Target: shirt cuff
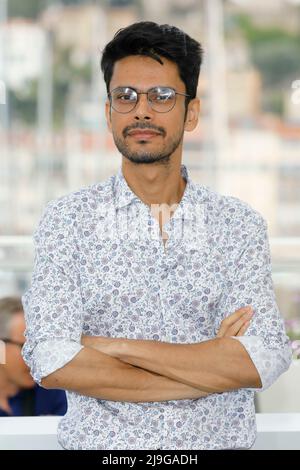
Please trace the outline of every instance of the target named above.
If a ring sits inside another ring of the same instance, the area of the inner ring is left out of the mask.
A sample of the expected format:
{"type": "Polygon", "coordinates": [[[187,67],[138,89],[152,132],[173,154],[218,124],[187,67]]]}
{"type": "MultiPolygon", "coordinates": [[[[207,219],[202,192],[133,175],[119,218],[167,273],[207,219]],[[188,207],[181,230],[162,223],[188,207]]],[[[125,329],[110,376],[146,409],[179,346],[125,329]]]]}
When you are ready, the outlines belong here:
{"type": "Polygon", "coordinates": [[[32,353],[31,368],[31,375],[38,384],[42,386],[41,381],[42,379],[55,371],[61,368],[73,359],[81,350],[84,346],[74,341],[67,339],[56,339],[40,342],[34,349],[32,353]]]}
{"type": "Polygon", "coordinates": [[[281,374],[289,368],[292,359],[291,350],[288,345],[279,345],[278,349],[272,349],[264,347],[263,338],[260,336],[230,336],[239,341],[244,346],[256,368],[260,376],[262,387],[260,388],[247,388],[247,390],[261,392],[265,390],[273,384],[281,374]]]}

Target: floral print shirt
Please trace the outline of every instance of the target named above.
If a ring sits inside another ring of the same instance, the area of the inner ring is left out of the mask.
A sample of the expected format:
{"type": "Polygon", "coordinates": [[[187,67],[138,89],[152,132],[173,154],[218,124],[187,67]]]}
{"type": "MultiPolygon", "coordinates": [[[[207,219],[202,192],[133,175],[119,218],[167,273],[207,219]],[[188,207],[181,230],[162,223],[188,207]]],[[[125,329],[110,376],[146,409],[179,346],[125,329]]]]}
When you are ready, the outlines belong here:
{"type": "Polygon", "coordinates": [[[222,320],[242,306],[253,305],[254,315],[244,336],[234,337],[245,347],[258,371],[263,386],[259,389],[245,388],[194,399],[171,400],[162,402],[120,402],[92,398],[67,391],[68,411],[59,423],[58,438],[63,447],[69,449],[218,449],[251,448],[256,438],[254,392],[266,390],[291,364],[291,348],[274,295],[266,221],[259,213],[237,198],[221,195],[192,181],[185,165],[181,165],[181,173],[187,182],[183,196],[173,215],[163,228],[169,237],[164,247],[158,221],[152,214],[149,206],[143,203],[128,186],[121,169],[108,179],[49,202],[34,233],[35,259],[31,285],[22,297],[26,319],[26,339],[23,356],[37,382],[73,359],[83,347],[80,343],[81,334],[154,340],[175,343],[196,343],[215,338],[222,320]]]}

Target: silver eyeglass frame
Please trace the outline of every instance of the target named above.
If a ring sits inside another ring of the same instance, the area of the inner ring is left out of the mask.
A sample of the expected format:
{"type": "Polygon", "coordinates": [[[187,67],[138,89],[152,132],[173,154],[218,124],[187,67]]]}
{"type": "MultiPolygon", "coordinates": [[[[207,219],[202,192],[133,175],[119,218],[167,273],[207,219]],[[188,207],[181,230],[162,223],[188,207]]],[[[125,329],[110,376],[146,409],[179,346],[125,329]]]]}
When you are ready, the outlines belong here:
{"type": "Polygon", "coordinates": [[[174,88],[170,87],[161,86],[152,87],[145,92],[138,92],[135,88],[128,86],[124,86],[120,87],[117,87],[110,91],[108,94],[109,101],[112,109],[117,112],[121,114],[127,114],[133,111],[136,107],[139,101],[139,95],[143,94],[147,95],[147,101],[152,110],[161,114],[169,112],[175,107],[176,103],[176,95],[182,95],[180,96],[190,97],[190,95],[188,94],[177,92],[174,88]],[[166,111],[158,111],[153,108],[152,105],[151,101],[149,99],[149,92],[150,92],[157,89],[158,88],[163,88],[171,90],[174,92],[174,96],[175,98],[174,103],[172,107],[166,111]],[[118,110],[113,106],[112,101],[112,93],[117,90],[122,90],[127,88],[135,92],[137,96],[136,102],[135,103],[133,107],[130,111],[123,112],[118,110]]]}

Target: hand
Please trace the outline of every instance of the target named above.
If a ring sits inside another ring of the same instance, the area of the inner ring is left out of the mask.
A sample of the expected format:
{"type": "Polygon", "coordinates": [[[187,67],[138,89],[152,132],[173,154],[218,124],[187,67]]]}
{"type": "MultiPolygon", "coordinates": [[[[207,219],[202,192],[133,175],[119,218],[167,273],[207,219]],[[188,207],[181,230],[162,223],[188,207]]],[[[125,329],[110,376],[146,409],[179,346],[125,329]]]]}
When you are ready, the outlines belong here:
{"type": "Polygon", "coordinates": [[[250,324],[250,320],[253,314],[252,306],[243,307],[236,311],[232,314],[227,317],[222,321],[216,337],[218,338],[226,336],[242,336],[245,332],[250,324]]]}
{"type": "Polygon", "coordinates": [[[8,415],[12,415],[13,413],[10,407],[9,402],[7,397],[4,397],[0,396],[0,409],[7,413],[8,415]]]}
{"type": "Polygon", "coordinates": [[[9,404],[9,399],[17,394],[19,390],[17,386],[10,382],[2,376],[0,374],[0,409],[7,413],[8,415],[12,415],[13,413],[11,408],[9,404]]]}

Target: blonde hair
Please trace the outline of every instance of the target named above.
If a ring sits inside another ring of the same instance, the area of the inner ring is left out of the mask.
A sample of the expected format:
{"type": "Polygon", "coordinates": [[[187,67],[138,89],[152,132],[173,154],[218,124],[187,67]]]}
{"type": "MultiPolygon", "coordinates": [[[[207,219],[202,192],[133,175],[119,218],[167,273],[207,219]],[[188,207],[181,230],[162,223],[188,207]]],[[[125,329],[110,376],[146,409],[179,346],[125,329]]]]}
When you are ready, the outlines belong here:
{"type": "Polygon", "coordinates": [[[23,308],[22,302],[20,297],[16,296],[9,296],[0,298],[0,339],[9,337],[9,332],[10,324],[12,317],[15,313],[22,312],[23,308]]]}

